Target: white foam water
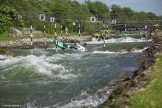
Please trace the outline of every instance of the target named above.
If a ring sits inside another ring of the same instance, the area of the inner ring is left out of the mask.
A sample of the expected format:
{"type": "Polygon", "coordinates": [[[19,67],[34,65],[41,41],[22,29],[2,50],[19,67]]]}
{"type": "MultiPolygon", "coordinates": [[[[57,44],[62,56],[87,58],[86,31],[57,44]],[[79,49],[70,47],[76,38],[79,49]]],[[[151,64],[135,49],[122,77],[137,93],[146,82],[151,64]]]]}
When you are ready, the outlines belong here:
{"type": "Polygon", "coordinates": [[[107,51],[93,51],[94,54],[123,54],[128,52],[125,51],[119,52],[115,52],[106,50],[107,51]]]}
{"type": "Polygon", "coordinates": [[[149,48],[147,47],[146,47],[142,49],[133,49],[133,51],[131,52],[136,53],[140,53],[146,50],[147,49],[149,48]]]}
{"type": "Polygon", "coordinates": [[[9,58],[5,55],[0,55],[0,59],[9,58]]]}
{"type": "Polygon", "coordinates": [[[12,56],[2,55],[0,55],[0,59],[3,59],[12,58],[12,56]]]}
{"type": "MultiPolygon", "coordinates": [[[[117,43],[121,42],[119,43],[128,42],[148,42],[153,41],[151,39],[149,40],[143,39],[145,38],[137,39],[130,37],[128,37],[124,38],[126,37],[122,37],[120,38],[116,38],[118,39],[113,38],[106,40],[105,39],[105,43],[117,43]]],[[[86,43],[88,44],[103,44],[104,43],[103,39],[102,41],[92,41],[86,43]]]]}
{"type": "Polygon", "coordinates": [[[108,98],[109,95],[111,91],[112,90],[107,87],[105,87],[105,88],[97,90],[97,91],[96,93],[91,95],[89,94],[85,91],[81,91],[81,92],[78,97],[80,99],[74,99],[72,100],[68,103],[62,106],[54,105],[55,108],[57,106],[59,108],[80,108],[85,107],[87,108],[96,107],[101,104],[105,102],[108,98]]]}
{"type": "MultiPolygon", "coordinates": [[[[30,52],[27,56],[21,56],[12,57],[0,56],[0,79],[6,81],[11,81],[7,86],[15,89],[12,94],[8,94],[13,98],[16,91],[20,89],[20,96],[29,97],[29,101],[21,104],[31,107],[68,108],[88,108],[97,107],[101,104],[106,101],[111,91],[109,87],[105,88],[106,84],[102,83],[111,77],[114,80],[116,77],[116,70],[113,71],[111,63],[115,64],[115,66],[121,65],[114,62],[119,58],[121,63],[132,57],[135,59],[131,59],[129,63],[133,64],[133,66],[128,65],[124,63],[118,72],[122,71],[125,72],[130,71],[134,71],[136,68],[133,63],[135,63],[136,64],[134,53],[141,53],[148,48],[140,49],[133,49],[129,52],[123,49],[117,52],[113,51],[98,51],[98,45],[97,48],[91,51],[83,53],[71,53],[73,54],[67,52],[62,54],[52,52],[48,50],[41,50],[40,51],[34,50],[32,55],[30,52]],[[126,53],[133,53],[133,56],[129,54],[125,56],[120,59],[120,54],[124,54],[126,53]],[[17,87],[17,83],[26,84],[27,85],[17,87]],[[107,70],[112,69],[112,73],[106,72],[101,72],[107,70]],[[94,83],[94,79],[96,82],[97,80],[102,81],[98,83],[94,83]],[[27,90],[30,88],[29,92],[24,90],[27,86],[27,90]],[[95,65],[100,63],[103,67],[95,65]],[[33,93],[38,92],[33,95],[28,95],[33,93]],[[83,85],[79,82],[86,83],[83,85]],[[118,58],[114,57],[115,54],[118,58]],[[98,84],[102,85],[98,87],[98,84]],[[96,89],[92,88],[95,86],[96,89]],[[112,55],[113,57],[108,57],[112,55]],[[114,61],[110,63],[109,61],[114,61]],[[129,68],[124,68],[127,66],[129,68]],[[95,71],[98,67],[99,69],[95,71]],[[85,84],[88,82],[90,84],[85,84]],[[96,86],[93,84],[97,84],[96,86]],[[27,77],[24,76],[27,75],[27,77]]],[[[10,101],[14,101],[21,102],[21,98],[17,97],[10,101]]],[[[121,73],[121,78],[126,75],[121,73]]],[[[13,90],[12,88],[7,90],[13,90]]],[[[5,82],[4,85],[7,85],[5,82]]],[[[5,101],[7,102],[7,98],[5,101]]],[[[138,54],[141,55],[143,54],[138,54]]]]}
{"type": "Polygon", "coordinates": [[[105,50],[107,51],[93,51],[94,54],[119,54],[132,53],[141,53],[147,49],[149,47],[146,47],[142,49],[133,49],[132,51],[128,51],[124,50],[124,49],[118,52],[111,51],[105,50]]]}
{"type": "MultiPolygon", "coordinates": [[[[78,77],[70,72],[73,70],[69,69],[65,69],[65,67],[61,64],[52,63],[49,61],[47,60],[51,59],[49,56],[49,58],[43,55],[44,56],[27,55],[29,56],[23,57],[25,56],[21,56],[10,58],[6,58],[8,59],[2,60],[0,62],[0,66],[5,68],[2,70],[5,71],[11,71],[16,69],[17,70],[22,71],[30,69],[32,69],[34,73],[37,73],[47,75],[49,77],[54,78],[69,79],[78,77]]],[[[51,58],[56,60],[55,61],[62,58],[53,57],[51,58]]]]}
{"type": "Polygon", "coordinates": [[[85,53],[75,53],[69,54],[71,53],[59,54],[58,53],[54,55],[46,58],[46,61],[51,62],[57,61],[63,59],[64,60],[68,59],[73,60],[80,59],[85,55],[87,54],[85,53]]]}

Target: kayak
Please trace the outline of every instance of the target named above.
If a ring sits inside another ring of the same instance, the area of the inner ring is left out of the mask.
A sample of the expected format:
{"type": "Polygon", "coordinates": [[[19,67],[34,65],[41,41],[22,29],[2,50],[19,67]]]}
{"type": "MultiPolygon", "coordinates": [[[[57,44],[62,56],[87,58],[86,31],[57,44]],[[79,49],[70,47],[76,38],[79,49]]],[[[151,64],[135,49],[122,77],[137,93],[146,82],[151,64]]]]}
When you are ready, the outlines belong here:
{"type": "Polygon", "coordinates": [[[72,48],[78,51],[80,51],[84,52],[86,50],[84,46],[83,48],[83,46],[79,44],[75,44],[74,47],[76,48],[72,48]]]}
{"type": "Polygon", "coordinates": [[[85,47],[84,47],[81,45],[77,43],[78,44],[66,44],[62,42],[53,40],[54,39],[49,39],[49,41],[53,43],[62,49],[72,49],[78,51],[84,52],[86,50],[85,47]]]}

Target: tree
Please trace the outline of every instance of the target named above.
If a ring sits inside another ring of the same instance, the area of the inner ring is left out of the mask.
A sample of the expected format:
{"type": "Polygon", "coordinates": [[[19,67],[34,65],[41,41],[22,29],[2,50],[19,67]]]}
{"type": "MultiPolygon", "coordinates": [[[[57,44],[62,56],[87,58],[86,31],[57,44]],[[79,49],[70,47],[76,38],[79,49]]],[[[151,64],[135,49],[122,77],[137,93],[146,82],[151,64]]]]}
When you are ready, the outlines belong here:
{"type": "Polygon", "coordinates": [[[134,14],[135,12],[131,9],[127,7],[126,7],[122,9],[122,15],[123,13],[122,17],[127,19],[128,20],[132,20],[133,19],[134,21],[134,14]]]}
{"type": "Polygon", "coordinates": [[[7,30],[8,30],[9,27],[14,26],[18,26],[16,27],[21,26],[23,26],[23,20],[18,17],[18,12],[16,10],[5,5],[4,5],[0,7],[0,23],[1,21],[0,25],[1,29],[0,30],[0,34],[7,30]]]}
{"type": "Polygon", "coordinates": [[[104,20],[102,19],[107,20],[108,19],[110,14],[109,13],[109,7],[105,4],[99,1],[91,2],[89,0],[87,1],[86,2],[90,11],[93,15],[97,16],[99,20],[104,20]]]}
{"type": "Polygon", "coordinates": [[[158,18],[154,13],[150,12],[148,12],[147,15],[148,19],[151,20],[156,20],[158,18]]]}
{"type": "Polygon", "coordinates": [[[113,4],[111,7],[111,13],[110,11],[111,19],[113,19],[120,18],[123,13],[122,14],[122,9],[119,5],[113,4]]]}

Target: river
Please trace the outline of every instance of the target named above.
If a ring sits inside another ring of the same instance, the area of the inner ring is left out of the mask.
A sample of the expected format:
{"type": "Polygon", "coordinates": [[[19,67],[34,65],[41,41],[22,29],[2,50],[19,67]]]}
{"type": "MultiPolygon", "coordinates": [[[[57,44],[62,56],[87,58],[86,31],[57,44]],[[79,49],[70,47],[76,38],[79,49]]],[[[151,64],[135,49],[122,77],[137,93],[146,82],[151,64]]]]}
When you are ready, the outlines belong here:
{"type": "Polygon", "coordinates": [[[10,51],[16,55],[15,57],[0,55],[0,105],[3,107],[23,107],[32,108],[38,107],[61,108],[81,108],[79,107],[89,108],[96,107],[106,101],[110,93],[113,88],[113,84],[117,81],[119,81],[133,74],[137,70],[138,70],[142,62],[147,58],[147,54],[143,51],[152,44],[152,41],[130,38],[124,41],[123,42],[124,38],[120,39],[115,39],[107,41],[104,48],[102,43],[90,42],[86,52],[78,52],[71,50],[59,50],[57,54],[54,48],[48,49],[10,49],[10,51]],[[123,47],[130,47],[135,49],[128,51],[124,50],[123,47]],[[143,46],[143,49],[137,49],[136,50],[137,46],[143,46]]]}

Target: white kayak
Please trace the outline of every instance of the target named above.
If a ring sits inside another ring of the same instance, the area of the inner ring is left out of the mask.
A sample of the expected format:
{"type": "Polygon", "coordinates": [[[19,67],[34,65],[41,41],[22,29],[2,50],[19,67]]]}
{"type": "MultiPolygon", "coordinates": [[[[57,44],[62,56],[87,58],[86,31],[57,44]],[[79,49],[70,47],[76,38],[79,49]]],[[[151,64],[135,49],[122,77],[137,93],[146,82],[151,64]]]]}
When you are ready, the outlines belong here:
{"type": "Polygon", "coordinates": [[[86,50],[85,47],[81,46],[83,45],[77,44],[76,45],[76,49],[75,50],[83,52],[86,50]]]}

